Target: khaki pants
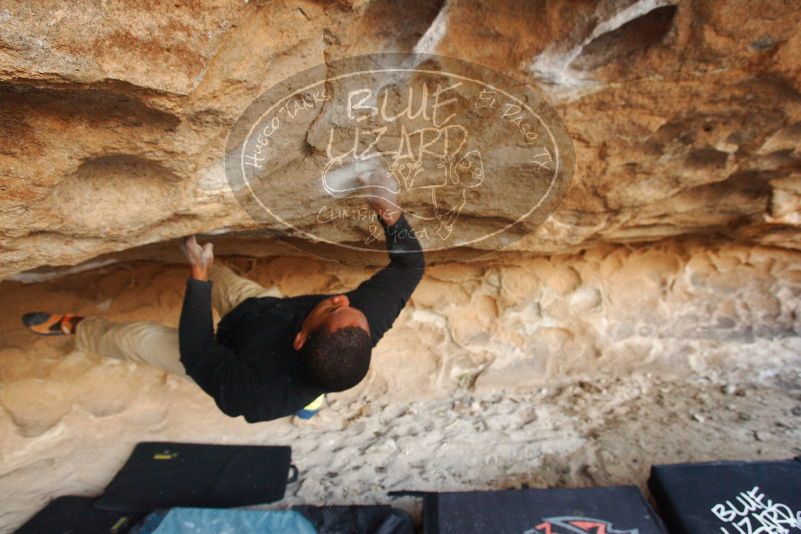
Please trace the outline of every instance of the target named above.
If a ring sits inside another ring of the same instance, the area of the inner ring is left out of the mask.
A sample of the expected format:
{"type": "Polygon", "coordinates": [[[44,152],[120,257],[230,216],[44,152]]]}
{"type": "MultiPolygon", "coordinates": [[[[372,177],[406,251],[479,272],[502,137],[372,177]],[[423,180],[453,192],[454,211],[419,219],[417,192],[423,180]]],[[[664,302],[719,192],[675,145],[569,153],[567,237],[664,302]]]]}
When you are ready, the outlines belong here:
{"type": "MultiPolygon", "coordinates": [[[[76,348],[85,352],[92,352],[102,356],[148,364],[176,374],[186,376],[185,370],[180,361],[178,330],[155,322],[144,321],[117,323],[96,317],[86,317],[76,326],[76,348]]],[[[222,318],[246,298],[267,296],[280,297],[283,296],[277,288],[265,288],[254,282],[238,276],[230,268],[214,263],[209,272],[209,278],[212,283],[212,305],[222,318]]]]}

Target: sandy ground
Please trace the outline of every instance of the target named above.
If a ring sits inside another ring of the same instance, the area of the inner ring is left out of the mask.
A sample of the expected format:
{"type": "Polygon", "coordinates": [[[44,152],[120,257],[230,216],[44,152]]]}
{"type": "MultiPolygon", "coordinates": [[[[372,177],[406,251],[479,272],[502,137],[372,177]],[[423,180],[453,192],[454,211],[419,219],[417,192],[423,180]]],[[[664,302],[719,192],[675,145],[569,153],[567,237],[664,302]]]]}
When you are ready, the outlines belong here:
{"type": "MultiPolygon", "coordinates": [[[[460,389],[412,398],[401,392],[378,395],[369,387],[333,397],[317,418],[306,423],[283,420],[253,425],[219,414],[212,401],[188,381],[150,368],[73,351],[70,338],[34,338],[18,324],[19,313],[47,305],[106,315],[118,320],[149,319],[175,324],[183,291],[183,269],[119,264],[98,273],[82,274],[43,284],[4,283],[0,288],[3,298],[0,364],[0,496],[0,531],[10,531],[56,495],[99,495],[138,441],[154,440],[291,445],[301,480],[290,485],[282,504],[393,503],[419,516],[419,503],[412,499],[390,500],[385,493],[391,490],[459,490],[532,486],[584,486],[632,483],[644,487],[651,463],[733,459],[779,459],[801,454],[801,367],[796,363],[782,367],[711,370],[678,378],[649,373],[562,379],[525,391],[460,389]]],[[[799,353],[797,337],[754,344],[754,359],[770,348],[799,353]]]]}

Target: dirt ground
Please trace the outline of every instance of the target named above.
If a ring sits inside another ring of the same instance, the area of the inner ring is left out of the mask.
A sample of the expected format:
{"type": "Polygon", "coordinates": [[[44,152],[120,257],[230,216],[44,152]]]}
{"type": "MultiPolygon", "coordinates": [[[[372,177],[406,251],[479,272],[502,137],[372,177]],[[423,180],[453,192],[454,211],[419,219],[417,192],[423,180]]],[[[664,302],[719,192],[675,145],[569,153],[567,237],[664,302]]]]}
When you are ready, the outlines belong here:
{"type": "MultiPolygon", "coordinates": [[[[115,320],[154,320],[176,325],[183,291],[184,269],[177,266],[161,267],[135,264],[119,264],[38,284],[1,283],[0,384],[0,531],[11,531],[52,498],[61,495],[98,495],[127,457],[135,443],[150,440],[291,445],[301,479],[288,487],[286,499],[277,506],[297,504],[391,503],[408,510],[419,520],[419,502],[410,498],[391,500],[386,492],[405,489],[438,491],[539,486],[645,485],[651,464],[726,459],[782,459],[801,453],[801,366],[716,369],[679,378],[651,373],[561,378],[528,390],[466,387],[411,399],[401,392],[377,395],[372,387],[329,397],[328,405],[310,422],[286,420],[250,425],[217,412],[213,402],[190,382],[155,369],[74,351],[69,338],[36,338],[19,324],[19,314],[35,309],[69,309],[81,313],[101,314],[115,320]]],[[[797,337],[776,341],[783,350],[800,352],[797,337]]],[[[754,345],[754,359],[773,345],[754,345]]]]}

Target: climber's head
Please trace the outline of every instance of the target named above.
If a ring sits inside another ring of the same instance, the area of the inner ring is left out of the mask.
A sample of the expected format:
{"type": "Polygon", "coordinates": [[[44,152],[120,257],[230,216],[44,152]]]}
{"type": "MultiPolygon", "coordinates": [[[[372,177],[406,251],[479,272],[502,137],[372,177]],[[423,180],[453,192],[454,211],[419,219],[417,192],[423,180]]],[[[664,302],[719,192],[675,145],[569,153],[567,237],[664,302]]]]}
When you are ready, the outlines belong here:
{"type": "Polygon", "coordinates": [[[309,385],[330,392],[346,390],[358,384],[365,376],[369,368],[372,345],[366,316],[359,310],[351,306],[348,297],[344,295],[335,295],[320,302],[308,313],[294,339],[293,346],[300,356],[302,381],[309,385]]]}

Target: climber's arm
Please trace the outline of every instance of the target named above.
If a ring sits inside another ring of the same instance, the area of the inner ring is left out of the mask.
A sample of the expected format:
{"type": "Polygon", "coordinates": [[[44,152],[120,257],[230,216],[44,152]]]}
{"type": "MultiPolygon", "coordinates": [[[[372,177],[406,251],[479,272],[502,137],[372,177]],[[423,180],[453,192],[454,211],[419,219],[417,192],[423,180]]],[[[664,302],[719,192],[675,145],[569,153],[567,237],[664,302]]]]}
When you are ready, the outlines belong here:
{"type": "Polygon", "coordinates": [[[188,278],[179,324],[179,341],[180,359],[187,373],[191,377],[208,393],[214,395],[217,380],[215,376],[218,369],[224,367],[226,361],[235,358],[234,352],[230,349],[217,343],[214,334],[211,306],[211,294],[212,282],[188,278]]]}
{"type": "Polygon", "coordinates": [[[424,267],[424,260],[422,250],[414,231],[405,219],[396,194],[389,185],[392,179],[386,170],[380,168],[365,179],[366,184],[382,186],[371,190],[374,194],[368,199],[368,203],[375,213],[384,230],[386,243],[390,258],[389,268],[398,269],[419,269],[414,273],[419,277],[411,289],[412,291],[417,283],[424,267]]]}
{"type": "Polygon", "coordinates": [[[423,254],[420,244],[402,212],[397,206],[397,200],[392,194],[382,197],[371,198],[370,203],[384,229],[386,243],[390,258],[390,263],[348,294],[350,301],[365,314],[369,322],[372,339],[374,346],[391,326],[404,307],[422,277],[425,265],[423,254]]]}
{"type": "Polygon", "coordinates": [[[207,280],[208,270],[213,261],[213,252],[210,242],[201,247],[193,236],[182,241],[181,248],[187,258],[191,268],[191,276],[188,280],[179,323],[179,343],[180,359],[188,375],[209,395],[213,397],[218,407],[226,414],[233,417],[243,415],[249,422],[272,419],[281,415],[278,411],[282,408],[281,398],[276,398],[275,389],[259,383],[256,371],[248,361],[240,358],[230,349],[216,342],[211,309],[211,298],[212,282],[207,280]]]}
{"type": "Polygon", "coordinates": [[[179,341],[180,359],[187,373],[191,377],[208,393],[216,398],[215,394],[218,388],[218,380],[216,375],[220,369],[225,368],[227,361],[236,359],[232,351],[216,342],[214,334],[211,306],[211,296],[212,282],[208,281],[208,269],[213,262],[213,250],[211,242],[201,247],[193,236],[184,239],[180,246],[191,268],[191,276],[187,281],[186,289],[179,324],[179,341]]]}

